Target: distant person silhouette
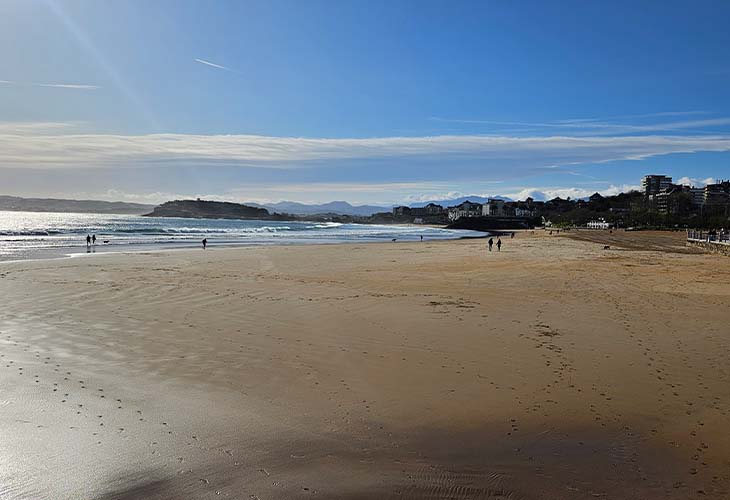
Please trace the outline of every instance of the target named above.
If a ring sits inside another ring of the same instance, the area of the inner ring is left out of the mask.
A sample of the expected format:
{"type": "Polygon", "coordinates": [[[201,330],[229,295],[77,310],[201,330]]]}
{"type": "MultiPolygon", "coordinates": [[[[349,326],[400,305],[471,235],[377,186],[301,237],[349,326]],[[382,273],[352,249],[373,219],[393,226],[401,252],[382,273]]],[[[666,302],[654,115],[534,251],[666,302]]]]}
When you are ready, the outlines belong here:
{"type": "Polygon", "coordinates": [[[501,239],[498,238],[497,243],[498,252],[499,251],[501,251],[501,248],[502,244],[501,239]]]}
{"type": "Polygon", "coordinates": [[[420,241],[423,241],[423,235],[420,235],[420,241]]]}
{"type": "Polygon", "coordinates": [[[515,236],[515,234],[513,231],[511,234],[511,238],[512,240],[515,236]]]}
{"type": "Polygon", "coordinates": [[[95,245],[96,243],[96,235],[94,235],[96,234],[92,235],[92,245],[95,245]]]}
{"type": "Polygon", "coordinates": [[[492,238],[491,237],[488,241],[488,246],[490,253],[492,250],[493,243],[494,243],[492,238]]]}
{"type": "Polygon", "coordinates": [[[202,241],[202,245],[204,250],[206,249],[207,245],[207,238],[204,238],[202,241]]]}
{"type": "Polygon", "coordinates": [[[86,241],[87,246],[88,248],[91,244],[91,236],[87,234],[86,241]]]}

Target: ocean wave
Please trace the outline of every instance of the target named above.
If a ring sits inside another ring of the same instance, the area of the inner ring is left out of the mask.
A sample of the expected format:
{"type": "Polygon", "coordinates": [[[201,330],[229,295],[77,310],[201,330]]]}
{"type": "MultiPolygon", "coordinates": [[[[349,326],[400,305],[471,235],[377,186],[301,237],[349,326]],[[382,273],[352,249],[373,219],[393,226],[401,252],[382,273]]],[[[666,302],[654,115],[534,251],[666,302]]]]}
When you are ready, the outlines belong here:
{"type": "Polygon", "coordinates": [[[315,228],[319,229],[326,228],[333,228],[343,226],[343,224],[342,223],[332,222],[327,222],[325,223],[317,224],[313,226],[308,226],[311,228],[315,228]]]}
{"type": "Polygon", "coordinates": [[[64,232],[59,230],[20,230],[18,231],[0,231],[0,237],[7,236],[13,237],[26,236],[50,236],[55,235],[64,234],[64,232]]]}
{"type": "Polygon", "coordinates": [[[226,235],[288,231],[293,229],[289,226],[264,226],[260,227],[254,227],[242,228],[238,227],[226,228],[200,228],[188,227],[168,228],[158,227],[136,228],[120,228],[111,230],[107,229],[101,234],[155,234],[169,235],[180,234],[194,234],[213,235],[217,234],[226,235]]]}

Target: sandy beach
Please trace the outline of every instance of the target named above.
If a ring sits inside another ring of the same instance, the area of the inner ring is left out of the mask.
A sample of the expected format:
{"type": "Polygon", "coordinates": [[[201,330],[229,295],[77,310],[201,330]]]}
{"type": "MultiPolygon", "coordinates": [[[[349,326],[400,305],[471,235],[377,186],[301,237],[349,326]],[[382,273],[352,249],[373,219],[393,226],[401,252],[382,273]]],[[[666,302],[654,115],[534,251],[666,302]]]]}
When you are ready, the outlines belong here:
{"type": "Polygon", "coordinates": [[[0,499],[108,500],[157,499],[422,499],[674,499],[730,497],[730,265],[728,258],[684,249],[683,233],[582,233],[574,236],[526,232],[505,241],[501,252],[487,252],[485,240],[263,247],[95,255],[76,258],[0,264],[0,499]]]}

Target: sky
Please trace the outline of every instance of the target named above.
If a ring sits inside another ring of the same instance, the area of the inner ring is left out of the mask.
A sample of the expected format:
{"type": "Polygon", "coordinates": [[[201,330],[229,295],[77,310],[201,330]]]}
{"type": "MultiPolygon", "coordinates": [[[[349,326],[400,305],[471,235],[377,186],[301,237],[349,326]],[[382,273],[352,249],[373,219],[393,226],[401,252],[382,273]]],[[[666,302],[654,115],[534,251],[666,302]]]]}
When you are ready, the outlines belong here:
{"type": "Polygon", "coordinates": [[[155,203],[186,197],[264,202],[290,200],[310,203],[336,200],[387,205],[470,195],[545,198],[617,193],[637,187],[644,174],[666,174],[696,186],[730,174],[730,2],[718,1],[519,1],[331,1],[53,0],[3,0],[0,4],[0,194],[116,200],[155,203]]]}

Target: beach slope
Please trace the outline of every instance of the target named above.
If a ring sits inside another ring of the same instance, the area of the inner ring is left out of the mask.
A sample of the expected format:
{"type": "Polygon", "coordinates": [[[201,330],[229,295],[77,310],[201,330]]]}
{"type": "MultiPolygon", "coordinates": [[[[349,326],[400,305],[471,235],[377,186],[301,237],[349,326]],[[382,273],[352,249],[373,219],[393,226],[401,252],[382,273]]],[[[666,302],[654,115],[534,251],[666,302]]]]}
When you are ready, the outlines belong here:
{"type": "Polygon", "coordinates": [[[407,243],[264,247],[97,255],[58,260],[0,264],[0,497],[4,499],[288,499],[293,498],[646,499],[727,498],[730,493],[730,322],[730,269],[727,258],[612,243],[609,251],[599,242],[525,232],[505,241],[501,252],[487,252],[485,240],[407,243]]]}

